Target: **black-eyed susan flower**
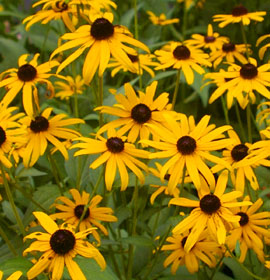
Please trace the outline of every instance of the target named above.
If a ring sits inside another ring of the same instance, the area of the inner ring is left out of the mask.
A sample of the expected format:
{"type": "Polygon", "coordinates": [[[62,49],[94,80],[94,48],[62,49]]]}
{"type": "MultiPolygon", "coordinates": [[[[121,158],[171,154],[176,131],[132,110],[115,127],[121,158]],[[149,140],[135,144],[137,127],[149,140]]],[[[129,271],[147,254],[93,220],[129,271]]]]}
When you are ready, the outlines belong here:
{"type": "Polygon", "coordinates": [[[206,229],[208,230],[213,239],[217,241],[220,245],[225,243],[227,231],[226,226],[234,222],[240,222],[240,216],[236,216],[230,209],[240,206],[252,205],[252,203],[248,201],[237,202],[236,199],[242,196],[241,191],[235,191],[224,193],[227,187],[228,175],[228,171],[224,170],[218,178],[213,194],[205,183],[203,178],[201,188],[198,192],[199,201],[180,197],[171,199],[168,205],[176,205],[184,207],[190,207],[194,208],[189,215],[189,216],[176,225],[173,230],[173,234],[181,234],[188,230],[191,230],[187,238],[184,248],[186,252],[189,252],[197,241],[201,233],[206,229]]]}
{"type": "MultiPolygon", "coordinates": [[[[71,189],[69,191],[73,197],[73,201],[64,196],[60,196],[57,200],[62,202],[65,204],[54,204],[55,208],[63,212],[50,215],[51,218],[56,219],[61,219],[67,223],[72,225],[77,226],[82,215],[84,210],[84,207],[88,205],[88,207],[82,220],[79,226],[80,231],[85,230],[94,226],[101,230],[105,235],[108,235],[108,230],[98,221],[112,222],[116,222],[117,218],[113,214],[113,210],[108,207],[98,207],[98,205],[102,200],[102,196],[98,195],[93,196],[90,201],[90,194],[84,191],[83,191],[81,195],[77,189],[71,189]]],[[[100,238],[99,234],[97,230],[93,229],[92,234],[97,241],[100,242],[100,238]]]]}
{"type": "MultiPolygon", "coordinates": [[[[270,224],[270,212],[262,212],[256,213],[263,204],[263,200],[259,198],[251,207],[246,206],[238,207],[233,210],[236,216],[240,216],[239,225],[235,228],[231,230],[229,235],[227,238],[226,243],[231,250],[235,249],[237,241],[240,243],[240,251],[241,253],[239,259],[240,262],[244,262],[248,249],[253,249],[259,259],[263,264],[265,260],[263,255],[265,255],[263,250],[264,246],[263,241],[264,238],[270,238],[270,232],[268,228],[270,224]]],[[[249,201],[249,197],[245,197],[245,201],[249,201]]]]}
{"type": "Polygon", "coordinates": [[[199,270],[199,266],[200,260],[206,264],[210,267],[216,267],[216,256],[220,254],[220,248],[217,242],[210,240],[208,232],[206,231],[202,232],[190,251],[188,252],[184,249],[187,239],[189,235],[187,232],[180,234],[175,234],[172,236],[167,238],[166,241],[170,243],[162,246],[161,251],[172,251],[172,253],[165,259],[164,264],[165,267],[169,266],[172,262],[171,270],[172,274],[175,274],[179,266],[185,265],[190,273],[194,273],[199,270]]]}
{"type": "MultiPolygon", "coordinates": [[[[141,54],[133,55],[127,54],[136,70],[131,72],[140,75],[142,75],[144,70],[149,73],[151,77],[154,77],[155,73],[154,72],[151,68],[159,65],[157,62],[153,61],[154,55],[150,54],[141,54]]],[[[112,78],[113,77],[121,70],[125,72],[130,71],[130,69],[126,67],[127,66],[120,61],[115,60],[117,59],[111,59],[111,61],[108,65],[108,68],[114,68],[111,73],[112,78]]]]}
{"type": "MultiPolygon", "coordinates": [[[[227,147],[223,152],[223,159],[227,161],[232,167],[232,169],[230,173],[232,182],[235,187],[237,191],[244,193],[246,179],[247,179],[251,187],[255,190],[259,189],[258,181],[253,169],[260,165],[265,163],[263,160],[260,164],[260,161],[259,161],[250,165],[248,163],[244,166],[236,168],[234,167],[236,163],[242,161],[247,157],[249,153],[249,149],[252,144],[248,143],[242,144],[238,136],[234,130],[228,131],[229,137],[233,140],[232,144],[227,147]]],[[[212,168],[212,172],[217,172],[223,169],[225,167],[218,164],[212,168]]]]}
{"type": "Polygon", "coordinates": [[[201,183],[199,172],[203,175],[209,185],[213,188],[215,184],[214,176],[205,161],[208,161],[221,164],[228,168],[231,168],[229,164],[217,156],[210,153],[212,151],[216,151],[224,148],[231,143],[231,139],[224,139],[225,137],[224,132],[232,128],[228,125],[217,128],[216,129],[214,124],[208,125],[211,116],[205,115],[196,126],[193,116],[187,117],[186,115],[182,114],[179,122],[172,118],[167,117],[167,128],[151,125],[154,132],[156,134],[160,137],[161,141],[142,140],[142,142],[159,150],[158,152],[154,152],[149,155],[150,159],[157,158],[171,158],[161,167],[160,177],[162,181],[166,173],[171,174],[168,183],[168,190],[171,195],[183,176],[183,171],[186,170],[185,174],[190,176],[191,181],[192,181],[197,189],[200,189],[201,183]]]}
{"type": "MultiPolygon", "coordinates": [[[[215,90],[210,97],[209,101],[210,105],[212,103],[228,90],[229,90],[233,97],[239,94],[243,94],[251,103],[255,103],[256,97],[253,91],[255,91],[267,98],[270,99],[270,91],[266,88],[270,86],[270,64],[265,64],[257,67],[257,62],[255,59],[249,58],[250,62],[241,66],[232,63],[226,72],[219,72],[220,77],[222,77],[227,81],[215,90]]],[[[205,78],[212,78],[212,74],[214,74],[215,79],[218,73],[206,73],[205,78]]]]}
{"type": "Polygon", "coordinates": [[[147,165],[135,158],[135,157],[144,158],[148,158],[149,152],[142,150],[136,149],[134,145],[125,141],[126,139],[118,130],[117,132],[113,129],[109,129],[107,135],[108,133],[108,138],[106,139],[100,135],[97,136],[97,139],[93,139],[85,137],[82,137],[74,139],[80,141],[80,143],[75,144],[70,148],[79,148],[80,150],[76,151],[74,155],[77,156],[86,154],[94,154],[103,153],[88,167],[95,169],[101,165],[106,162],[105,177],[105,182],[107,190],[110,191],[114,182],[117,170],[119,171],[121,182],[121,190],[123,191],[127,188],[129,181],[129,177],[127,167],[137,176],[141,184],[145,183],[144,182],[144,175],[140,169],[147,170],[147,165]]]}
{"type": "MultiPolygon", "coordinates": [[[[270,46],[270,43],[268,43],[266,44],[260,48],[258,54],[259,54],[259,58],[262,60],[265,54],[265,53],[270,46]]],[[[264,35],[260,37],[257,39],[256,46],[260,45],[262,41],[264,41],[266,39],[270,38],[270,35],[269,34],[265,34],[267,35],[264,35]]]]}
{"type": "MultiPolygon", "coordinates": [[[[41,22],[41,24],[48,24],[50,21],[55,20],[62,20],[67,28],[72,32],[74,32],[75,28],[74,23],[72,19],[73,16],[77,17],[77,9],[76,5],[72,4],[72,1],[69,2],[64,0],[57,1],[53,0],[46,0],[44,7],[35,14],[29,16],[23,20],[23,24],[27,23],[26,24],[26,30],[30,30],[28,29],[34,24],[38,22],[41,22]]],[[[45,1],[39,1],[32,6],[35,7],[38,5],[43,4],[41,3],[45,1]]]]}
{"type": "Polygon", "coordinates": [[[177,18],[171,19],[167,19],[166,15],[163,13],[162,13],[158,16],[153,13],[154,12],[148,11],[147,12],[147,13],[149,16],[150,21],[155,25],[161,25],[161,26],[177,23],[179,22],[179,19],[177,18]]]}
{"type": "Polygon", "coordinates": [[[209,66],[213,65],[208,60],[209,55],[205,53],[200,49],[190,46],[186,45],[186,42],[181,43],[179,42],[172,42],[167,45],[163,49],[155,51],[157,58],[160,62],[160,66],[156,67],[155,70],[165,69],[171,67],[175,69],[181,69],[185,77],[188,84],[192,84],[194,80],[194,75],[193,70],[200,74],[206,73],[202,66],[209,66]]]}
{"type": "MultiPolygon", "coordinates": [[[[22,272],[21,271],[17,271],[13,273],[8,277],[4,279],[8,280],[17,280],[22,276],[22,272]]],[[[1,272],[0,270],[0,280],[2,280],[3,274],[2,270],[1,272]]]]}
{"type": "Polygon", "coordinates": [[[27,272],[27,276],[29,279],[33,279],[43,272],[46,268],[52,275],[52,279],[58,280],[62,279],[63,270],[66,265],[70,276],[72,280],[86,280],[85,276],[78,265],[73,259],[77,254],[87,258],[94,258],[103,270],[106,265],[104,258],[96,248],[92,244],[85,240],[87,235],[91,234],[94,228],[90,228],[86,230],[75,233],[73,227],[64,224],[59,227],[48,215],[42,212],[33,212],[33,214],[37,219],[46,232],[34,232],[26,236],[25,239],[37,239],[22,253],[25,255],[30,252],[35,252],[37,251],[42,252],[42,255],[29,271],[27,272]]]}
{"type": "Polygon", "coordinates": [[[150,133],[152,133],[152,128],[147,126],[147,124],[152,124],[158,126],[162,126],[166,123],[162,113],[174,114],[174,112],[170,111],[171,105],[169,102],[168,93],[161,93],[154,101],[154,97],[157,86],[157,81],[154,81],[151,85],[147,87],[145,93],[140,91],[139,92],[139,97],[129,82],[124,85],[125,95],[121,94],[115,94],[115,97],[118,102],[114,107],[106,106],[102,106],[95,109],[96,110],[100,110],[101,113],[105,113],[119,117],[120,118],[112,121],[100,128],[98,135],[111,128],[121,127],[119,131],[122,135],[129,131],[127,138],[128,142],[134,143],[139,135],[141,139],[149,139],[150,133]]]}
{"type": "MultiPolygon", "coordinates": [[[[235,44],[231,42],[227,42],[223,44],[221,48],[214,51],[210,54],[209,61],[213,62],[213,65],[215,69],[225,58],[225,62],[235,63],[235,60],[237,60],[243,64],[247,64],[248,62],[244,54],[246,53],[246,45],[244,44],[235,44]]],[[[250,49],[248,49],[248,52],[250,52],[250,49]]]]}
{"type": "Polygon", "coordinates": [[[222,36],[218,35],[220,34],[216,32],[213,32],[213,28],[211,24],[208,24],[207,33],[206,35],[197,34],[193,34],[189,40],[186,40],[187,45],[190,45],[199,48],[210,49],[211,52],[215,51],[222,48],[223,44],[229,42],[229,38],[222,36]]]}
{"type": "Polygon", "coordinates": [[[61,99],[62,100],[67,100],[72,96],[76,94],[82,94],[85,88],[84,85],[84,81],[80,75],[78,75],[74,78],[70,76],[66,76],[64,80],[62,81],[58,81],[54,83],[56,92],[55,97],[57,97],[61,99]]]}
{"type": "Polygon", "coordinates": [[[59,139],[71,139],[80,136],[80,133],[70,128],[65,127],[74,124],[84,123],[84,121],[77,118],[73,118],[67,119],[65,114],[60,114],[50,117],[53,109],[51,108],[46,108],[41,114],[35,117],[27,116],[19,121],[27,127],[27,132],[26,136],[28,140],[23,153],[23,163],[25,167],[33,166],[40,156],[41,156],[45,153],[48,143],[49,142],[59,149],[59,150],[67,161],[69,155],[65,146],[59,139]]]}
{"type": "Polygon", "coordinates": [[[40,54],[35,54],[28,64],[27,60],[29,55],[25,54],[18,59],[18,63],[19,69],[12,68],[1,73],[1,77],[6,76],[0,83],[0,87],[7,87],[7,92],[1,102],[4,106],[8,106],[22,89],[22,96],[23,106],[26,112],[29,116],[33,115],[33,97],[36,105],[39,109],[39,101],[37,87],[37,83],[45,83],[50,94],[48,95],[54,96],[54,88],[52,84],[48,79],[52,74],[47,73],[51,71],[51,69],[59,64],[57,61],[51,61],[38,65],[37,60],[40,54]]]}
{"type": "Polygon", "coordinates": [[[136,55],[136,51],[130,47],[126,46],[126,43],[149,52],[148,47],[139,41],[133,38],[131,34],[126,27],[112,24],[114,14],[105,12],[102,16],[98,14],[90,14],[91,25],[84,25],[80,27],[73,33],[67,33],[62,36],[62,40],[68,40],[64,44],[59,47],[52,53],[51,58],[60,52],[80,46],[80,47],[61,63],[58,68],[57,72],[59,72],[78,57],[88,48],[90,48],[84,60],[83,68],[82,70],[85,83],[90,83],[98,67],[98,75],[102,76],[108,65],[111,56],[122,62],[128,68],[132,71],[136,71],[136,69],[133,65],[127,54],[136,55]]]}
{"type": "Polygon", "coordinates": [[[263,16],[266,15],[266,11],[256,12],[248,12],[247,8],[242,5],[238,5],[232,9],[231,14],[222,14],[214,15],[213,17],[213,21],[216,22],[220,22],[218,26],[222,28],[232,23],[240,23],[240,22],[244,25],[249,25],[251,21],[252,20],[260,22],[264,20],[263,16]]]}

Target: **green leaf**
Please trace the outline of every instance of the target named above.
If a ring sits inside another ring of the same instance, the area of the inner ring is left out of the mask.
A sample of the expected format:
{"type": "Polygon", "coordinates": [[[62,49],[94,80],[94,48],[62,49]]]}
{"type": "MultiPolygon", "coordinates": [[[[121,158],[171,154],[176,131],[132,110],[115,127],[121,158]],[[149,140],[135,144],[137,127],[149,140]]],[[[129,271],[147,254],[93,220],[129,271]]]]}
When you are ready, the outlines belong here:
{"type": "Polygon", "coordinates": [[[127,243],[133,245],[141,246],[152,247],[153,245],[153,243],[151,239],[143,236],[129,236],[131,237],[123,238],[120,240],[124,243],[127,243]]]}
{"type": "Polygon", "coordinates": [[[4,262],[0,263],[0,271],[1,269],[4,273],[4,276],[8,276],[14,272],[17,271],[21,271],[26,277],[26,272],[31,268],[33,264],[25,258],[21,257],[17,257],[17,258],[10,259],[4,262]]]}
{"type": "Polygon", "coordinates": [[[176,77],[177,72],[176,70],[172,70],[170,71],[164,71],[155,75],[155,77],[150,80],[148,84],[152,83],[152,82],[157,80],[157,81],[162,79],[175,75],[176,77]]]}
{"type": "MultiPolygon", "coordinates": [[[[3,211],[5,216],[14,224],[17,224],[17,220],[16,219],[12,208],[10,202],[6,201],[3,201],[2,204],[3,211]]],[[[21,218],[22,220],[23,215],[22,211],[17,206],[16,208],[17,210],[19,215],[21,218]]]]}
{"type": "Polygon", "coordinates": [[[25,168],[22,163],[17,167],[16,171],[16,175],[18,178],[23,177],[33,176],[32,177],[38,176],[42,176],[47,175],[47,173],[42,171],[40,171],[37,169],[33,167],[29,168],[25,168]]]}

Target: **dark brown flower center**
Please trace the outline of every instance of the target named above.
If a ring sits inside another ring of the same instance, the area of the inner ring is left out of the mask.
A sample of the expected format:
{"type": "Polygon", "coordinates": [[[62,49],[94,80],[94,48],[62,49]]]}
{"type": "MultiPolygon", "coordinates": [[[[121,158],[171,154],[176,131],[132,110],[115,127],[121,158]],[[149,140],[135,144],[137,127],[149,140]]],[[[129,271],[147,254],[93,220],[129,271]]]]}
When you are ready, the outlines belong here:
{"type": "Polygon", "coordinates": [[[213,36],[204,36],[204,39],[205,43],[210,43],[215,42],[216,38],[213,36]]]}
{"type": "Polygon", "coordinates": [[[123,151],[124,149],[124,143],[121,138],[117,137],[112,137],[107,140],[106,145],[109,151],[113,153],[119,153],[123,151]]]}
{"type": "Polygon", "coordinates": [[[201,210],[207,214],[211,215],[212,214],[218,211],[221,206],[221,203],[219,198],[213,194],[207,194],[209,195],[205,195],[200,201],[200,206],[201,210]]]}
{"type": "Polygon", "coordinates": [[[183,155],[188,155],[192,154],[195,150],[197,146],[196,143],[195,139],[189,136],[184,136],[179,139],[178,138],[177,144],[177,148],[179,152],[183,155]]]}
{"type": "Polygon", "coordinates": [[[249,218],[247,214],[243,212],[238,212],[237,215],[239,215],[241,217],[239,223],[242,227],[243,226],[245,225],[249,222],[249,218]]]}
{"type": "Polygon", "coordinates": [[[245,15],[249,12],[248,11],[243,5],[239,5],[237,6],[233,9],[231,13],[232,13],[233,16],[237,17],[245,15]]]}
{"type": "Polygon", "coordinates": [[[235,44],[231,43],[224,43],[222,47],[222,49],[223,51],[228,53],[229,52],[233,52],[235,49],[235,44]]]}
{"type": "Polygon", "coordinates": [[[65,229],[60,229],[53,233],[50,239],[50,244],[51,248],[56,254],[60,255],[64,255],[74,248],[76,241],[74,234],[70,231],[65,229]]]}
{"type": "Polygon", "coordinates": [[[235,146],[234,147],[231,151],[231,155],[234,161],[239,161],[246,157],[248,154],[248,147],[246,145],[242,144],[239,144],[235,146]]]}
{"type": "Polygon", "coordinates": [[[245,64],[241,67],[240,72],[241,77],[245,79],[252,79],[256,77],[258,73],[257,67],[250,63],[246,63],[248,64],[245,64]]]}
{"type": "Polygon", "coordinates": [[[128,54],[128,56],[133,63],[138,62],[138,59],[139,61],[137,54],[136,56],[134,55],[128,54]]]}
{"type": "Polygon", "coordinates": [[[36,78],[37,72],[36,68],[34,67],[30,64],[25,64],[21,66],[20,66],[18,70],[17,75],[20,80],[24,82],[28,82],[34,80],[36,78]]]}
{"type": "MultiPolygon", "coordinates": [[[[74,213],[77,218],[80,219],[83,213],[85,205],[81,204],[82,205],[77,205],[74,210],[74,213]]],[[[89,209],[88,207],[83,218],[83,220],[89,217],[90,213],[89,209]]]]}
{"type": "Polygon", "coordinates": [[[3,128],[0,126],[0,147],[6,140],[6,134],[3,128]]]}
{"type": "Polygon", "coordinates": [[[173,53],[174,57],[179,60],[185,60],[189,58],[190,56],[190,50],[185,46],[178,46],[174,49],[173,53]]]}
{"type": "Polygon", "coordinates": [[[113,35],[114,33],[114,27],[110,21],[109,21],[105,18],[99,18],[95,20],[91,27],[91,35],[97,40],[102,40],[107,39],[113,35]]]}
{"type": "Polygon", "coordinates": [[[181,241],[182,248],[184,248],[186,241],[188,237],[186,235],[181,241]]]}
{"type": "Polygon", "coordinates": [[[169,181],[171,174],[167,174],[169,173],[165,174],[164,179],[168,181],[169,181]]]}
{"type": "Polygon", "coordinates": [[[57,1],[53,7],[52,7],[55,12],[62,12],[68,9],[68,4],[64,1],[57,1]]]}
{"type": "Polygon", "coordinates": [[[36,116],[34,121],[33,119],[30,124],[30,128],[33,132],[38,133],[43,131],[47,131],[49,126],[49,122],[48,121],[45,117],[41,116],[36,116]]]}
{"type": "Polygon", "coordinates": [[[140,124],[146,123],[151,117],[152,113],[148,106],[142,103],[140,103],[138,104],[132,108],[131,112],[131,116],[133,120],[140,124]]]}

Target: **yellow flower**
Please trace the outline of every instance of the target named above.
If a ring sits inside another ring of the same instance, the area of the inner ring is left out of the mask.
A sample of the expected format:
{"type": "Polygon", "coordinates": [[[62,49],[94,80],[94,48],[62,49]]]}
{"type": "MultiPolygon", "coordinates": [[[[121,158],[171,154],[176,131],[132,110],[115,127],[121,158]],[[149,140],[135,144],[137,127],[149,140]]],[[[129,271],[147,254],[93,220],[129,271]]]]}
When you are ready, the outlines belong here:
{"type": "Polygon", "coordinates": [[[222,139],[225,137],[223,133],[232,127],[227,125],[217,128],[216,129],[214,124],[208,125],[211,116],[205,115],[196,126],[193,116],[187,117],[183,113],[180,117],[180,122],[178,122],[172,118],[167,117],[167,128],[163,127],[163,128],[152,125],[151,126],[153,130],[160,138],[162,142],[147,140],[142,140],[142,142],[161,151],[151,153],[148,158],[171,158],[161,167],[160,177],[162,181],[167,171],[170,175],[168,183],[168,190],[171,195],[183,176],[184,169],[186,175],[189,175],[191,180],[197,189],[200,189],[201,183],[199,173],[201,173],[207,181],[209,185],[213,188],[215,184],[215,179],[213,174],[208,166],[204,161],[207,160],[215,163],[219,163],[230,169],[230,165],[226,162],[218,157],[211,154],[210,151],[214,151],[225,148],[227,146],[231,143],[231,139],[222,139]]]}
{"type": "MultiPolygon", "coordinates": [[[[82,215],[84,210],[84,206],[88,206],[84,216],[79,226],[80,232],[94,226],[101,230],[105,235],[108,235],[108,230],[98,221],[116,222],[117,218],[113,214],[113,210],[108,207],[98,207],[98,204],[101,202],[102,198],[100,195],[93,196],[90,201],[90,195],[84,191],[80,194],[78,190],[74,189],[69,190],[73,198],[74,202],[66,197],[63,196],[56,198],[65,204],[54,204],[55,208],[63,212],[50,215],[51,219],[61,219],[67,223],[72,225],[77,226],[82,215]]],[[[100,242],[100,237],[98,232],[94,228],[92,234],[97,241],[100,242]]]]}
{"type": "Polygon", "coordinates": [[[27,135],[28,141],[25,147],[23,154],[23,163],[25,167],[33,166],[35,164],[39,157],[43,155],[46,149],[49,142],[59,149],[59,150],[67,161],[68,158],[68,153],[64,144],[58,140],[58,138],[65,139],[71,139],[80,136],[80,133],[72,129],[64,127],[66,126],[80,123],[84,123],[84,121],[80,119],[75,118],[67,119],[65,114],[59,114],[54,116],[50,118],[52,112],[52,108],[46,108],[42,113],[42,114],[33,118],[27,116],[19,121],[27,127],[27,135]]]}
{"type": "Polygon", "coordinates": [[[63,270],[65,265],[67,268],[70,276],[72,280],[78,279],[82,280],[86,280],[86,279],[78,264],[72,259],[78,254],[86,258],[94,258],[101,268],[105,270],[106,264],[104,258],[94,246],[85,240],[86,236],[93,232],[93,227],[86,230],[75,233],[73,228],[64,224],[59,227],[48,215],[42,212],[33,212],[33,214],[38,220],[41,225],[48,233],[38,232],[34,232],[26,236],[25,239],[37,239],[22,253],[25,255],[30,252],[41,251],[42,255],[32,268],[27,273],[27,278],[32,279],[40,274],[47,268],[52,274],[52,279],[57,280],[62,279],[63,270]]]}
{"type": "MultiPolygon", "coordinates": [[[[257,256],[260,261],[264,264],[263,237],[270,237],[270,231],[265,227],[270,225],[270,212],[265,212],[255,213],[263,204],[263,200],[259,198],[251,207],[246,206],[238,207],[233,210],[236,216],[240,216],[239,226],[231,231],[229,236],[227,238],[226,243],[231,250],[235,249],[237,241],[241,242],[240,243],[240,248],[241,254],[239,260],[240,262],[244,262],[247,252],[248,248],[253,249],[257,256]]],[[[245,201],[249,201],[249,197],[245,197],[245,201]]]]}
{"type": "Polygon", "coordinates": [[[176,23],[180,22],[178,18],[171,19],[167,19],[165,14],[163,13],[159,15],[161,16],[156,16],[153,12],[149,11],[147,11],[147,13],[149,16],[150,21],[155,25],[160,25],[162,26],[171,24],[176,23]]]}
{"type": "MultiPolygon", "coordinates": [[[[251,103],[255,103],[256,98],[253,92],[254,90],[265,97],[269,99],[270,97],[270,91],[266,88],[270,86],[270,64],[265,64],[257,67],[257,60],[250,58],[250,62],[241,66],[232,63],[227,72],[211,73],[207,73],[204,78],[210,78],[215,77],[218,75],[226,80],[226,82],[216,89],[212,94],[209,100],[210,105],[212,103],[228,90],[230,90],[231,95],[235,97],[237,95],[243,94],[245,98],[251,101],[251,103]]],[[[246,104],[245,100],[243,104],[246,104]]]]}
{"type": "Polygon", "coordinates": [[[1,102],[4,106],[8,106],[13,100],[20,91],[22,89],[23,106],[27,114],[31,116],[33,113],[33,94],[34,96],[35,105],[39,108],[39,102],[38,93],[36,85],[39,83],[45,83],[52,97],[54,94],[54,89],[52,83],[48,79],[52,74],[47,73],[52,70],[50,69],[60,64],[55,61],[51,61],[38,65],[37,60],[40,54],[35,54],[33,58],[29,63],[27,62],[28,54],[25,54],[19,57],[18,63],[19,67],[18,69],[12,68],[3,72],[0,76],[9,75],[0,82],[0,87],[7,87],[7,92],[1,102]]]}
{"type": "MultiPolygon", "coordinates": [[[[225,44],[224,42],[221,48],[214,51],[210,54],[209,61],[213,62],[213,65],[215,69],[222,61],[225,57],[226,62],[234,63],[236,59],[243,64],[249,63],[248,62],[248,61],[243,54],[247,53],[246,52],[246,45],[244,44],[235,44],[230,42],[226,42],[225,44]]],[[[248,52],[250,52],[250,49],[248,49],[248,52]]]]}
{"type": "Polygon", "coordinates": [[[260,22],[264,20],[263,16],[267,14],[266,13],[265,11],[259,12],[255,12],[249,13],[247,9],[247,8],[242,5],[237,5],[239,6],[234,7],[231,13],[232,14],[226,14],[214,15],[213,17],[213,21],[216,22],[222,22],[218,25],[221,29],[231,23],[237,23],[241,22],[244,25],[249,25],[251,20],[258,21],[260,22]]]}
{"type": "MultiPolygon", "coordinates": [[[[259,54],[259,58],[262,60],[267,49],[270,47],[270,43],[267,43],[267,44],[260,48],[258,54],[259,54]]],[[[256,43],[256,47],[258,47],[259,44],[263,41],[268,38],[270,38],[270,35],[268,34],[266,35],[262,35],[264,36],[259,37],[256,43]]]]}
{"type": "Polygon", "coordinates": [[[76,51],[72,53],[69,57],[62,62],[58,68],[57,72],[59,72],[78,57],[88,48],[90,48],[84,60],[83,68],[82,70],[85,83],[90,83],[98,67],[99,67],[98,74],[101,77],[108,65],[111,55],[119,61],[121,61],[131,71],[136,71],[136,69],[133,65],[127,54],[136,55],[136,51],[131,48],[126,46],[125,43],[142,49],[149,53],[149,50],[147,46],[135,39],[131,37],[131,33],[123,26],[112,24],[113,18],[113,13],[104,13],[104,16],[90,14],[91,25],[84,25],[78,28],[75,32],[64,34],[61,38],[68,41],[59,47],[52,53],[51,58],[59,53],[72,48],[80,46],[76,51]]]}
{"type": "MultiPolygon", "coordinates": [[[[5,279],[7,280],[17,280],[22,276],[22,272],[21,271],[17,271],[13,273],[7,278],[5,279]]],[[[2,280],[3,274],[2,270],[1,272],[0,270],[0,280],[2,280]]]]}
{"type": "MultiPolygon", "coordinates": [[[[128,54],[128,56],[136,70],[137,71],[131,71],[133,73],[137,73],[138,75],[142,75],[144,70],[149,73],[153,78],[155,76],[154,71],[148,66],[155,66],[160,65],[156,62],[152,61],[152,60],[155,56],[151,54],[142,54],[132,55],[128,54]]],[[[130,71],[126,66],[126,65],[121,62],[122,61],[118,61],[115,59],[111,59],[111,61],[108,65],[108,68],[114,68],[111,73],[112,78],[113,77],[121,70],[125,72],[130,71]]]]}
{"type": "Polygon", "coordinates": [[[224,43],[228,43],[229,39],[227,37],[221,36],[217,32],[213,32],[213,28],[211,24],[208,24],[207,35],[195,34],[194,34],[190,37],[193,39],[186,40],[187,45],[193,46],[197,48],[199,48],[210,49],[212,53],[213,52],[219,49],[221,49],[224,43]]]}
{"type": "Polygon", "coordinates": [[[95,169],[101,165],[106,162],[105,177],[105,182],[107,190],[110,191],[112,188],[113,183],[115,179],[117,168],[120,174],[121,184],[121,190],[123,191],[127,188],[129,181],[129,177],[126,166],[137,176],[141,184],[145,183],[144,182],[144,176],[140,168],[146,171],[148,167],[143,163],[134,157],[144,158],[148,158],[148,152],[143,150],[136,149],[134,145],[129,143],[125,142],[126,137],[123,137],[119,131],[117,132],[113,129],[108,129],[108,140],[98,134],[97,139],[93,139],[85,137],[81,137],[73,140],[81,141],[81,143],[74,144],[71,148],[81,148],[73,155],[75,156],[87,154],[94,154],[103,153],[88,167],[95,169]]]}
{"type": "Polygon", "coordinates": [[[168,93],[161,93],[154,101],[154,97],[157,86],[157,81],[154,81],[151,85],[147,87],[145,93],[140,91],[138,97],[132,86],[128,83],[124,84],[125,94],[116,94],[115,97],[118,102],[114,107],[102,106],[95,109],[96,110],[100,110],[101,113],[106,113],[120,117],[119,119],[110,122],[99,129],[98,135],[111,128],[121,127],[119,131],[122,135],[129,131],[127,138],[128,142],[134,143],[140,134],[140,139],[148,139],[151,133],[153,133],[152,128],[146,125],[151,124],[158,126],[162,126],[165,125],[165,120],[163,116],[164,113],[174,114],[174,112],[170,111],[171,106],[169,103],[168,93]]]}
{"type": "Polygon", "coordinates": [[[211,66],[211,63],[207,59],[209,56],[201,50],[197,48],[190,46],[185,46],[186,42],[180,43],[176,42],[172,42],[167,45],[163,49],[155,51],[158,60],[160,61],[161,65],[155,68],[155,70],[165,69],[171,67],[182,70],[188,84],[192,84],[194,80],[194,75],[193,70],[202,75],[206,71],[200,65],[211,66]]]}
{"type": "Polygon", "coordinates": [[[180,234],[190,229],[190,231],[184,247],[185,251],[189,252],[197,241],[201,233],[206,229],[208,230],[214,240],[216,240],[220,244],[224,244],[225,242],[227,230],[226,229],[226,224],[230,225],[231,223],[240,221],[240,216],[234,215],[230,209],[235,207],[242,206],[251,205],[252,203],[248,201],[236,202],[236,199],[242,196],[242,193],[238,191],[229,192],[224,194],[227,186],[228,175],[228,171],[226,170],[219,175],[214,192],[212,194],[207,186],[208,185],[204,183],[198,193],[200,201],[191,200],[186,198],[174,198],[170,200],[169,205],[176,205],[184,207],[190,207],[194,208],[188,217],[181,221],[173,230],[173,234],[180,234]]]}
{"type": "Polygon", "coordinates": [[[72,96],[76,94],[82,94],[85,88],[84,85],[84,80],[80,77],[82,76],[78,75],[74,78],[70,76],[66,76],[65,79],[67,81],[59,81],[55,82],[55,89],[57,90],[57,94],[56,92],[55,97],[57,97],[61,99],[62,100],[67,100],[72,96]]]}
{"type": "Polygon", "coordinates": [[[188,236],[189,236],[187,232],[184,234],[175,234],[171,237],[167,237],[166,241],[170,243],[162,246],[161,251],[174,251],[164,260],[164,267],[166,267],[172,263],[171,270],[172,274],[175,274],[179,266],[185,265],[190,273],[196,273],[199,269],[199,262],[202,261],[210,267],[216,267],[216,259],[215,255],[219,254],[220,250],[219,246],[215,241],[209,240],[207,231],[202,232],[190,251],[188,252],[184,249],[188,236]]]}

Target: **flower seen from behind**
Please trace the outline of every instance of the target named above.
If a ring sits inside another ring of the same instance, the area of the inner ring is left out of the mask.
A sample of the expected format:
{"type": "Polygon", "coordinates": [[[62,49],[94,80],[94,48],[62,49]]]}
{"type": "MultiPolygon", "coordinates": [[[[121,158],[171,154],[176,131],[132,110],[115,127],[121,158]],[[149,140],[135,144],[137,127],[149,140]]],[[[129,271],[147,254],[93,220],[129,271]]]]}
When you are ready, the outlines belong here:
{"type": "MultiPolygon", "coordinates": [[[[106,235],[108,235],[108,230],[98,221],[112,222],[116,222],[117,218],[113,214],[113,210],[108,207],[98,207],[98,204],[102,201],[102,197],[99,195],[93,196],[90,201],[90,194],[84,191],[83,191],[81,195],[77,189],[72,189],[68,191],[72,194],[73,200],[71,200],[64,196],[57,198],[57,202],[58,201],[65,203],[63,204],[54,203],[55,208],[63,212],[61,212],[50,215],[51,218],[56,219],[61,219],[67,223],[77,227],[80,219],[83,213],[85,205],[87,208],[85,214],[79,226],[80,231],[82,231],[92,227],[96,227],[100,230],[106,235]]],[[[92,234],[97,241],[100,242],[100,238],[99,234],[96,229],[93,229],[92,234]]]]}
{"type": "Polygon", "coordinates": [[[89,50],[84,60],[83,68],[82,70],[84,79],[86,84],[90,83],[98,68],[98,76],[101,77],[108,65],[111,56],[124,64],[131,71],[136,71],[136,69],[133,65],[127,54],[136,55],[136,51],[130,47],[126,46],[126,44],[142,49],[149,53],[148,47],[139,41],[133,38],[131,34],[126,27],[112,24],[114,14],[105,12],[102,16],[97,14],[90,14],[91,25],[86,25],[80,26],[74,33],[67,33],[62,36],[62,40],[68,40],[64,44],[60,46],[52,53],[51,58],[63,51],[77,47],[80,47],[64,60],[58,67],[57,72],[59,72],[69,64],[82,55],[85,50],[89,47],[89,50]]]}
{"type": "Polygon", "coordinates": [[[155,25],[160,25],[162,26],[171,24],[176,23],[180,22],[178,18],[171,19],[167,19],[165,14],[163,13],[162,13],[158,16],[153,13],[154,12],[148,11],[147,12],[147,13],[149,16],[150,21],[155,25]]]}
{"type": "Polygon", "coordinates": [[[47,268],[53,279],[58,280],[62,279],[62,276],[65,265],[72,280],[86,280],[85,276],[78,265],[73,259],[77,254],[87,258],[94,258],[101,268],[105,270],[106,264],[104,258],[96,248],[92,244],[85,240],[87,235],[91,234],[94,228],[89,228],[86,230],[75,233],[73,228],[64,224],[59,227],[48,215],[42,212],[33,212],[33,214],[37,219],[42,227],[45,229],[46,233],[42,232],[34,232],[26,236],[25,239],[37,239],[22,253],[25,255],[30,252],[35,252],[37,251],[42,252],[42,255],[29,271],[27,272],[27,276],[29,279],[33,279],[43,272],[47,268]]]}

